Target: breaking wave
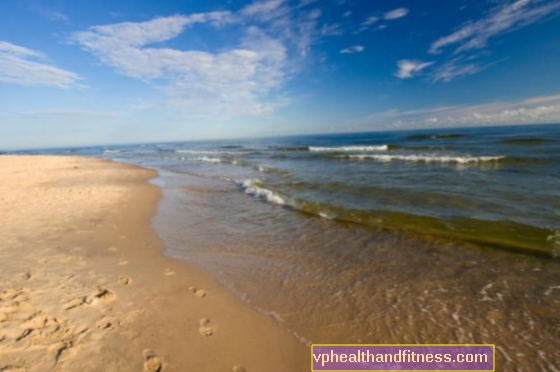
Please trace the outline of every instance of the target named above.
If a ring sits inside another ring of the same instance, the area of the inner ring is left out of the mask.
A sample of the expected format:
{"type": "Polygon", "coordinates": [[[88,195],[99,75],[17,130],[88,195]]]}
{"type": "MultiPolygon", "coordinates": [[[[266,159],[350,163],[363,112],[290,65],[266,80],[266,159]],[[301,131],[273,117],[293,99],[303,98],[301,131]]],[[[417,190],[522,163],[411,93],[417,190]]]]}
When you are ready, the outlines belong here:
{"type": "Polygon", "coordinates": [[[314,147],[310,146],[308,151],[317,152],[357,152],[380,151],[387,151],[390,147],[387,145],[380,145],[376,146],[351,146],[329,147],[314,147]]]}
{"type": "Polygon", "coordinates": [[[280,195],[266,188],[262,187],[262,181],[255,179],[247,179],[249,180],[236,181],[237,184],[241,186],[245,193],[259,199],[263,200],[272,204],[282,206],[286,205],[286,199],[280,195]]]}
{"type": "Polygon", "coordinates": [[[359,160],[372,160],[382,162],[400,161],[411,162],[436,163],[474,164],[488,162],[497,162],[507,158],[504,156],[452,156],[430,155],[386,155],[382,154],[378,155],[364,154],[359,154],[355,155],[340,155],[336,157],[359,160]]]}

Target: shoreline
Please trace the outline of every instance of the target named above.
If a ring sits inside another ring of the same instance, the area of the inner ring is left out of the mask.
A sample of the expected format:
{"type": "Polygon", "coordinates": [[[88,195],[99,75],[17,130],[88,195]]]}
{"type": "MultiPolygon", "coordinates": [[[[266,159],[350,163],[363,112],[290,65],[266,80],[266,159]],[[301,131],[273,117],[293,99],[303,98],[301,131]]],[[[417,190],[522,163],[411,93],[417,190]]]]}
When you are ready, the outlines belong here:
{"type": "Polygon", "coordinates": [[[1,203],[11,218],[0,229],[0,237],[5,243],[0,248],[0,258],[11,265],[2,265],[0,305],[0,369],[27,371],[140,371],[190,370],[205,371],[231,370],[303,371],[309,368],[309,350],[270,317],[251,309],[205,274],[184,262],[163,255],[163,243],[150,225],[162,193],[158,187],[147,182],[158,173],[139,166],[95,158],[56,156],[1,156],[1,172],[5,181],[0,187],[1,203]]]}

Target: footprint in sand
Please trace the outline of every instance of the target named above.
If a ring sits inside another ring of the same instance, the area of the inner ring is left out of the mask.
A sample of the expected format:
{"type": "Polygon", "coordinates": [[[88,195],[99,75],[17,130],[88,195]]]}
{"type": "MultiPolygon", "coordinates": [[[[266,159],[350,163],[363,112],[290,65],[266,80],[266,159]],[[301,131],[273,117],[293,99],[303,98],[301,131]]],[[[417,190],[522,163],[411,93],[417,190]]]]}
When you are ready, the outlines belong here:
{"type": "Polygon", "coordinates": [[[189,287],[189,290],[195,294],[196,296],[201,298],[206,296],[206,294],[205,290],[201,289],[198,289],[194,287],[189,287]]]}
{"type": "Polygon", "coordinates": [[[85,303],[90,304],[94,304],[100,301],[101,300],[105,301],[109,301],[113,299],[115,296],[113,292],[107,289],[100,287],[98,287],[98,288],[90,293],[84,300],[85,303]]]}
{"type": "Polygon", "coordinates": [[[78,298],[70,301],[63,305],[64,310],[70,310],[80,306],[84,304],[84,299],[82,298],[78,298]]]}
{"type": "Polygon", "coordinates": [[[130,278],[122,276],[121,275],[118,279],[118,283],[122,285],[126,285],[130,284],[132,280],[130,278]]]}
{"type": "Polygon", "coordinates": [[[175,276],[175,272],[169,269],[165,269],[164,274],[166,276],[175,276]]]}
{"type": "Polygon", "coordinates": [[[0,366],[0,371],[3,372],[22,372],[26,371],[23,367],[12,365],[8,365],[4,366],[0,366]]]}
{"type": "Polygon", "coordinates": [[[144,371],[147,372],[159,372],[163,370],[163,362],[161,358],[156,355],[155,354],[152,350],[144,350],[143,354],[145,359],[144,366],[144,371]]]}
{"type": "Polygon", "coordinates": [[[104,317],[96,323],[96,327],[100,330],[107,330],[117,325],[118,323],[118,319],[109,317],[104,317]]]}
{"type": "Polygon", "coordinates": [[[32,278],[32,274],[29,272],[24,272],[26,273],[21,273],[16,276],[17,279],[20,279],[26,281],[32,278]]]}
{"type": "Polygon", "coordinates": [[[232,370],[234,371],[232,372],[246,372],[246,369],[243,367],[238,366],[234,366],[232,370]]]}
{"type": "Polygon", "coordinates": [[[73,345],[72,341],[66,341],[64,342],[60,342],[50,346],[48,350],[48,355],[51,360],[51,365],[50,369],[53,369],[57,364],[62,353],[66,350],[72,347],[73,345]]]}
{"type": "Polygon", "coordinates": [[[99,287],[92,291],[88,296],[81,298],[77,298],[72,300],[68,302],[63,305],[64,310],[70,310],[76,308],[85,304],[91,305],[95,305],[101,301],[108,301],[113,300],[115,296],[113,292],[107,289],[99,287]]]}
{"type": "MultiPolygon", "coordinates": [[[[34,331],[31,329],[24,329],[21,333],[20,335],[15,337],[15,342],[18,342],[22,340],[31,334],[34,331]]],[[[15,332],[17,332],[16,330],[15,332]]]]}
{"type": "Polygon", "coordinates": [[[21,328],[33,330],[45,328],[45,327],[47,323],[47,317],[43,315],[39,312],[40,313],[35,314],[30,318],[22,324],[20,326],[21,328]]]}
{"type": "Polygon", "coordinates": [[[209,336],[213,335],[214,331],[214,329],[213,328],[209,326],[210,321],[208,318],[205,318],[201,319],[199,323],[200,323],[199,333],[204,336],[209,336]]]}

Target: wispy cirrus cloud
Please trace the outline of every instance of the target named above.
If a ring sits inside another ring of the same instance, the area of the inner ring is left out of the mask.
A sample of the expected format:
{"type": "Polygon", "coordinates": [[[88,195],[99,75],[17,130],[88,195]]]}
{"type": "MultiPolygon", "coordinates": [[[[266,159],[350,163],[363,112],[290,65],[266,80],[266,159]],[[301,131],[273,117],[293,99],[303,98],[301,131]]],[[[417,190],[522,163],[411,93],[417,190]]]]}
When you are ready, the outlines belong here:
{"type": "Polygon", "coordinates": [[[489,14],[484,18],[474,22],[468,22],[464,24],[451,34],[440,38],[431,44],[429,52],[435,54],[440,53],[444,47],[456,44],[460,44],[454,52],[457,53],[475,49],[480,49],[486,47],[489,39],[504,33],[509,32],[525,27],[542,19],[547,16],[556,16],[560,15],[560,1],[517,0],[513,2],[500,5],[490,10],[489,14]]]}
{"type": "Polygon", "coordinates": [[[409,12],[410,11],[406,8],[398,8],[391,11],[385,13],[383,17],[386,20],[395,20],[406,16],[409,12]]]}
{"type": "Polygon", "coordinates": [[[343,54],[350,54],[362,52],[365,50],[365,47],[361,45],[357,45],[355,46],[351,46],[341,50],[340,53],[343,54]]]}
{"type": "Polygon", "coordinates": [[[47,63],[47,57],[43,53],[4,41],[0,41],[0,83],[7,83],[28,86],[35,86],[39,85],[48,86],[59,88],[66,88],[77,87],[80,77],[72,72],[64,70],[47,63]]]}
{"type": "Polygon", "coordinates": [[[547,96],[539,96],[521,100],[509,101],[503,101],[485,104],[450,106],[422,110],[404,111],[392,110],[375,114],[356,120],[352,125],[352,129],[359,131],[377,129],[402,129],[454,127],[535,124],[547,124],[560,123],[560,95],[551,95],[547,96]]]}
{"type": "Polygon", "coordinates": [[[361,23],[359,29],[354,33],[360,33],[368,30],[375,24],[383,20],[388,21],[393,21],[408,15],[409,11],[407,8],[397,8],[390,11],[386,12],[382,14],[375,14],[368,17],[361,23]]]}
{"type": "MultiPolygon", "coordinates": [[[[84,31],[73,34],[72,40],[86,50],[94,54],[102,63],[115,69],[118,73],[147,82],[163,89],[170,97],[169,101],[190,111],[192,115],[200,115],[204,111],[208,113],[226,112],[230,115],[258,115],[273,111],[277,107],[285,103],[286,99],[278,90],[292,75],[296,69],[294,65],[296,60],[305,57],[319,32],[317,21],[321,14],[319,8],[296,12],[282,0],[268,0],[254,2],[236,12],[225,11],[156,18],[145,22],[130,22],[91,27],[84,31]],[[217,51],[185,50],[156,45],[175,38],[197,25],[204,25],[216,29],[230,27],[240,31],[242,35],[237,44],[217,51]]],[[[307,2],[301,6],[309,5],[313,2],[307,2]]]]}
{"type": "Polygon", "coordinates": [[[438,55],[443,53],[450,47],[454,47],[439,65],[434,65],[428,75],[428,80],[434,82],[450,82],[458,78],[478,73],[489,67],[492,63],[481,62],[483,55],[476,52],[488,47],[489,40],[499,36],[528,26],[536,22],[552,18],[560,15],[560,0],[515,0],[502,3],[490,9],[484,17],[478,20],[465,22],[450,34],[440,37],[431,44],[428,50],[429,54],[438,55]]]}
{"type": "Polygon", "coordinates": [[[426,62],[410,60],[401,60],[397,63],[398,69],[394,75],[401,79],[405,79],[410,78],[421,73],[422,70],[428,67],[435,62],[426,62]]]}
{"type": "Polygon", "coordinates": [[[429,76],[429,80],[433,82],[449,82],[458,78],[475,74],[482,71],[490,66],[490,64],[484,64],[477,62],[471,62],[467,59],[463,58],[455,58],[439,66],[437,69],[433,70],[429,76]]]}

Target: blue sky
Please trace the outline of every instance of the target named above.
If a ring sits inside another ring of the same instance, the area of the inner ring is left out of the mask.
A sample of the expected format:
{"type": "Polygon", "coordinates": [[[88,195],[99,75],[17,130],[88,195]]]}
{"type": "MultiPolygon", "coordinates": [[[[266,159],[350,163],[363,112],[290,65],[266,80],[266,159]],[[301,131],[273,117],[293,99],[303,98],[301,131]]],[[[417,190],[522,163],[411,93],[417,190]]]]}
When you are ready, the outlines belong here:
{"type": "Polygon", "coordinates": [[[560,122],[560,0],[474,0],[422,1],[294,0],[220,1],[170,0],[162,2],[141,0],[87,1],[3,0],[0,5],[0,149],[263,136],[293,134],[560,122]]]}

